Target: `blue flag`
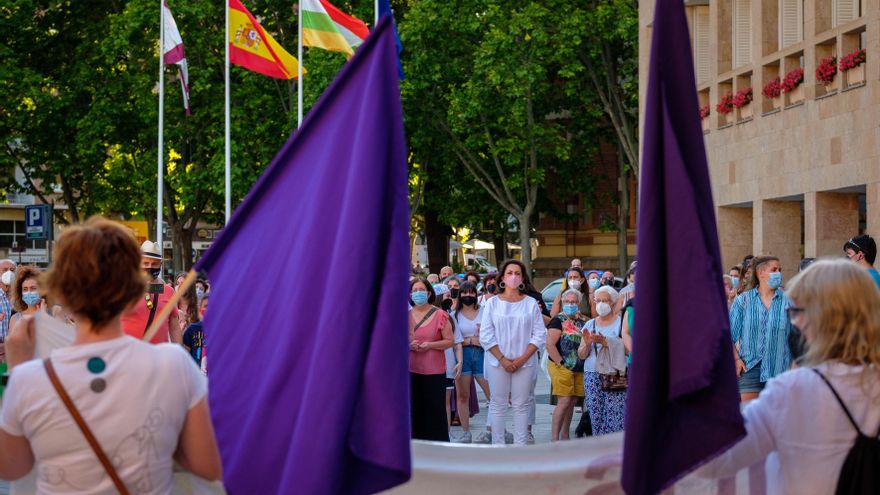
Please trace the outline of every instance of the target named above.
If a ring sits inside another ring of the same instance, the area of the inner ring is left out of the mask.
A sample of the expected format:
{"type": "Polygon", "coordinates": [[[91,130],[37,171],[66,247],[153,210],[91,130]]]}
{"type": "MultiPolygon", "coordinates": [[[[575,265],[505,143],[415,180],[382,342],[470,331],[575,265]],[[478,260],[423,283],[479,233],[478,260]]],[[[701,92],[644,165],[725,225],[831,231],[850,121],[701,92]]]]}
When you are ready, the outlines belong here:
{"type": "Polygon", "coordinates": [[[195,269],[207,272],[213,284],[205,325],[210,407],[223,462],[225,487],[232,494],[366,494],[385,490],[409,480],[411,472],[407,314],[409,259],[408,233],[409,227],[406,150],[397,74],[393,27],[387,18],[381,22],[312,109],[302,127],[287,141],[195,269]]]}
{"type": "Polygon", "coordinates": [[[400,61],[400,53],[404,50],[399,36],[394,18],[393,10],[391,8],[389,0],[378,0],[378,16],[380,20],[387,15],[391,17],[393,21],[395,42],[397,53],[397,68],[400,80],[404,80],[404,74],[401,62],[400,61]]]}
{"type": "Polygon", "coordinates": [[[629,375],[622,485],[628,495],[656,494],[705,461],[727,449],[745,435],[739,402],[726,300],[722,284],[722,268],[708,168],[701,129],[688,29],[682,0],[657,0],[654,20],[645,115],[637,233],[638,289],[634,302],[633,360],[629,375]],[[687,284],[668,274],[687,274],[687,284]]]}

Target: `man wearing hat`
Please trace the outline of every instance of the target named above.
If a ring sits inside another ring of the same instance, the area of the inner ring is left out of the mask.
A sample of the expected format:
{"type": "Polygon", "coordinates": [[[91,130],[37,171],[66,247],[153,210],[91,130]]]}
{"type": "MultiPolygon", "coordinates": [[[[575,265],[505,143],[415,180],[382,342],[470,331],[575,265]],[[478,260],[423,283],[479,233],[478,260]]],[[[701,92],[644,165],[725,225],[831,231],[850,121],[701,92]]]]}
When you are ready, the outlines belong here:
{"type": "Polygon", "coordinates": [[[849,259],[868,271],[876,283],[880,288],[880,275],[877,270],[873,267],[877,252],[875,240],[870,235],[862,235],[851,238],[844,245],[844,252],[849,259]]]}
{"type": "MultiPolygon", "coordinates": [[[[142,267],[149,281],[147,292],[133,307],[130,311],[124,314],[121,319],[124,333],[141,340],[154,319],[171,298],[174,292],[172,287],[159,278],[163,259],[159,246],[154,242],[147,240],[141,245],[142,267]]],[[[178,316],[178,308],[173,308],[170,315],[162,324],[150,342],[156,344],[166,342],[182,343],[182,336],[178,316]]]]}

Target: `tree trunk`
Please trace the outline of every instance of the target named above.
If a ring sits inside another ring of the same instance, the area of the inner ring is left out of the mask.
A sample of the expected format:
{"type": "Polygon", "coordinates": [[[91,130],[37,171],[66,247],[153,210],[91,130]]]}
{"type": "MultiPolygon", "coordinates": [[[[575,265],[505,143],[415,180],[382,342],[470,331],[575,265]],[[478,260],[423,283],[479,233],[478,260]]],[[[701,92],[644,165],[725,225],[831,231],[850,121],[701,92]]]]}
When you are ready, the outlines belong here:
{"type": "Polygon", "coordinates": [[[494,263],[496,267],[500,267],[501,263],[508,258],[507,249],[507,237],[502,229],[500,235],[497,230],[493,232],[493,239],[495,258],[494,263]]]}
{"type": "Polygon", "coordinates": [[[190,228],[183,228],[180,233],[179,242],[182,253],[181,259],[181,267],[182,271],[189,271],[193,265],[193,255],[192,241],[197,222],[193,221],[192,220],[190,228]]]}
{"type": "Polygon", "coordinates": [[[628,176],[623,155],[618,150],[619,174],[619,200],[618,237],[618,249],[619,271],[623,277],[628,267],[627,238],[629,214],[630,213],[629,204],[628,176]]]}
{"type": "Polygon", "coordinates": [[[182,225],[178,222],[174,222],[171,226],[171,232],[172,238],[170,239],[172,244],[172,264],[175,275],[183,270],[183,264],[182,260],[183,256],[183,246],[181,242],[182,236],[182,225]]]}
{"type": "Polygon", "coordinates": [[[436,212],[427,209],[424,211],[425,225],[425,239],[428,255],[428,264],[430,269],[430,273],[438,273],[443,266],[449,265],[449,237],[452,232],[449,227],[441,223],[436,212]]]}
{"type": "Polygon", "coordinates": [[[528,213],[517,218],[519,225],[519,241],[521,249],[521,261],[526,266],[526,270],[530,278],[532,278],[531,257],[530,232],[530,216],[528,213]]]}

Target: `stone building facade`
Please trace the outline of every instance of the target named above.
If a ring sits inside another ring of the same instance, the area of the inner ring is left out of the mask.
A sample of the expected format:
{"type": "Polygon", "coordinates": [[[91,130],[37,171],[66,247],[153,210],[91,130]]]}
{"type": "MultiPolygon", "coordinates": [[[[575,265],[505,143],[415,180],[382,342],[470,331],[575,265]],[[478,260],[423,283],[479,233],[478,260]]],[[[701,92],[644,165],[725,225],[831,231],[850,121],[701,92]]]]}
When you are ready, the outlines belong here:
{"type": "MultiPolygon", "coordinates": [[[[785,277],[792,277],[801,258],[842,254],[843,242],[861,232],[880,237],[880,79],[880,0],[690,0],[684,2],[691,30],[696,86],[702,111],[709,110],[703,125],[724,264],[731,267],[748,254],[774,255],[780,257],[785,277]],[[752,88],[752,102],[721,114],[716,106],[723,97],[752,88]],[[803,69],[803,82],[774,98],[762,94],[766,85],[775,79],[797,81],[797,69],[803,69]],[[840,70],[841,59],[864,48],[867,62],[851,70],[840,70]],[[822,63],[827,68],[834,66],[837,72],[829,84],[821,83],[816,72],[822,63]]],[[[643,102],[646,88],[654,1],[640,1],[640,89],[643,102]]]]}

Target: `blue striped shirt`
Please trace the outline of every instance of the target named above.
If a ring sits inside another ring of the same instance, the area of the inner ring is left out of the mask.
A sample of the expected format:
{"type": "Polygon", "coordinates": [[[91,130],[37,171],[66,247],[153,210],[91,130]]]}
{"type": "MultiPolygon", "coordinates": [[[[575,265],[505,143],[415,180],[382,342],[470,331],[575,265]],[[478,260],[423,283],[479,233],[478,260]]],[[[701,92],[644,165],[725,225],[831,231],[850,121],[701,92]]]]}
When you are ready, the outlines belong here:
{"type": "Polygon", "coordinates": [[[8,336],[10,319],[12,314],[12,310],[10,302],[4,291],[0,289],[0,311],[3,315],[0,321],[0,338],[1,336],[3,341],[8,336]]]}
{"type": "Polygon", "coordinates": [[[772,299],[770,307],[766,309],[756,288],[740,294],[734,301],[730,310],[731,330],[733,342],[737,346],[740,358],[744,361],[747,371],[759,363],[761,364],[760,380],[764,382],[788,370],[792,360],[787,343],[788,335],[793,330],[785,310],[792,305],[781,289],[777,289],[772,299]]]}

